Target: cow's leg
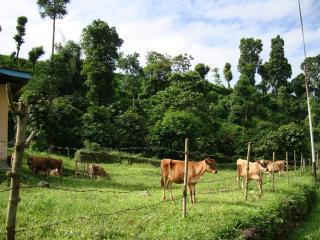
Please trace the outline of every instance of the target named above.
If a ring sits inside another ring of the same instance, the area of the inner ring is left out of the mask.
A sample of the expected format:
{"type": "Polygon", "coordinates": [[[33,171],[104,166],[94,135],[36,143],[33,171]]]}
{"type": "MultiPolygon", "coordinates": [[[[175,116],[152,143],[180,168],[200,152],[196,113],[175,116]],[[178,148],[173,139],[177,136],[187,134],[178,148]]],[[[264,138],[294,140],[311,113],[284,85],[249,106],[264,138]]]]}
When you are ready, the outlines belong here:
{"type": "Polygon", "coordinates": [[[165,192],[167,188],[168,190],[169,178],[168,178],[164,180],[163,191],[163,198],[162,196],[163,201],[166,201],[166,197],[165,192]]]}
{"type": "Polygon", "coordinates": [[[169,187],[171,199],[173,202],[174,199],[172,191],[172,183],[170,180],[170,187],[169,187]]]}
{"type": "Polygon", "coordinates": [[[241,179],[242,189],[244,189],[244,185],[245,179],[243,176],[241,179]]]}
{"type": "Polygon", "coordinates": [[[193,204],[193,198],[192,185],[190,184],[188,184],[188,188],[189,192],[190,203],[193,204]]]}
{"type": "Polygon", "coordinates": [[[195,184],[192,185],[193,199],[193,203],[197,202],[196,201],[196,197],[195,184]]]}
{"type": "Polygon", "coordinates": [[[262,179],[257,179],[257,181],[259,188],[260,192],[260,196],[261,196],[263,192],[262,187],[262,179]]]}

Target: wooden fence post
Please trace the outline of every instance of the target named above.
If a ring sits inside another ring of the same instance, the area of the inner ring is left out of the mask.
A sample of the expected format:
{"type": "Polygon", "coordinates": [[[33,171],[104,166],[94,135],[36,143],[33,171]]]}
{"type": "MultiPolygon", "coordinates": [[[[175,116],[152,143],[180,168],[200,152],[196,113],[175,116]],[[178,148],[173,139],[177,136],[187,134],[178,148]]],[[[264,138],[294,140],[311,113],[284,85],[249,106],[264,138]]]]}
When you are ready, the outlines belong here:
{"type": "Polygon", "coordinates": [[[289,184],[289,163],[288,156],[288,152],[286,152],[286,169],[288,182],[289,184]]]}
{"type": "Polygon", "coordinates": [[[247,201],[248,190],[249,176],[249,163],[250,159],[251,147],[251,142],[248,143],[247,159],[246,173],[245,184],[245,191],[244,200],[247,201]]]}
{"type": "Polygon", "coordinates": [[[189,140],[187,137],[185,140],[185,156],[184,173],[184,178],[183,195],[183,217],[185,218],[187,215],[186,209],[187,199],[187,193],[188,175],[188,144],[189,140]]]}
{"type": "Polygon", "coordinates": [[[300,176],[302,176],[303,170],[303,156],[301,153],[300,166],[300,176]]]}
{"type": "Polygon", "coordinates": [[[10,110],[17,119],[16,141],[15,142],[13,157],[12,168],[11,172],[8,173],[8,176],[11,177],[11,182],[9,196],[7,211],[6,226],[6,234],[7,240],[14,240],[15,238],[16,218],[18,203],[20,200],[19,194],[20,184],[20,175],[21,171],[24,148],[30,143],[33,137],[34,133],[33,131],[26,141],[26,131],[28,115],[28,108],[26,104],[22,102],[18,102],[18,109],[13,102],[10,84],[7,84],[6,88],[7,92],[8,102],[10,110]]]}
{"type": "Polygon", "coordinates": [[[274,166],[275,162],[274,164],[275,160],[275,152],[273,152],[273,156],[272,163],[273,163],[272,168],[272,190],[275,191],[274,176],[274,170],[275,164],[274,166]]]}
{"type": "Polygon", "coordinates": [[[296,175],[296,153],[294,149],[294,175],[296,175]]]}

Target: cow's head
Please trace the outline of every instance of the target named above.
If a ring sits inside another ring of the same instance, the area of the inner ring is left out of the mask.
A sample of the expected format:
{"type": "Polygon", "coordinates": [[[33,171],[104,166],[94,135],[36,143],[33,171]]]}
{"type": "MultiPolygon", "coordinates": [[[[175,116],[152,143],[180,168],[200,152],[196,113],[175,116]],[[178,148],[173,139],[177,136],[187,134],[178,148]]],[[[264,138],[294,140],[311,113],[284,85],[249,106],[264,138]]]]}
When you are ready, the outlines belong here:
{"type": "Polygon", "coordinates": [[[215,160],[210,158],[206,158],[205,160],[204,158],[205,163],[206,171],[211,173],[215,174],[219,171],[217,171],[217,166],[215,160]]]}
{"type": "Polygon", "coordinates": [[[258,160],[257,162],[259,167],[262,172],[268,172],[268,167],[269,161],[267,160],[258,160]]]}

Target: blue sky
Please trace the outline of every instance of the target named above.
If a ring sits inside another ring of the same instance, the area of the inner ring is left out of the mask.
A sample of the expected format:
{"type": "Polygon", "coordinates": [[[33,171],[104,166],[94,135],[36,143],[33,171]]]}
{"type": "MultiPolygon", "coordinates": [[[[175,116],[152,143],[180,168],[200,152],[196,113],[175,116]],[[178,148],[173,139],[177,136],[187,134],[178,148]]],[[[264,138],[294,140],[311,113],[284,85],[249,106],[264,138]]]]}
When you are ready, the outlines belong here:
{"type": "MultiPolygon", "coordinates": [[[[118,33],[124,41],[121,51],[127,53],[140,52],[140,62],[144,65],[146,53],[153,50],[173,56],[182,53],[188,53],[194,57],[193,64],[201,62],[213,67],[218,67],[222,76],[223,65],[227,62],[231,63],[234,76],[233,85],[239,76],[237,69],[237,64],[239,56],[239,42],[242,37],[252,37],[263,41],[263,51],[261,55],[263,61],[267,61],[269,56],[271,39],[279,34],[285,41],[285,53],[293,69],[293,77],[300,72],[300,64],[303,60],[303,49],[297,0],[190,0],[104,0],[72,0],[67,8],[68,12],[64,19],[57,21],[57,42],[64,42],[70,40],[79,41],[82,29],[98,18],[105,21],[111,26],[116,27],[118,33]]],[[[1,0],[2,4],[0,11],[0,24],[3,30],[0,34],[0,54],[9,54],[15,50],[14,36],[17,17],[25,15],[28,19],[25,42],[22,46],[20,57],[26,57],[30,48],[43,45],[47,54],[43,58],[47,58],[50,53],[52,24],[51,19],[40,19],[39,10],[35,0],[1,0]]],[[[307,55],[312,56],[320,54],[320,0],[301,0],[306,41],[307,55]]]]}

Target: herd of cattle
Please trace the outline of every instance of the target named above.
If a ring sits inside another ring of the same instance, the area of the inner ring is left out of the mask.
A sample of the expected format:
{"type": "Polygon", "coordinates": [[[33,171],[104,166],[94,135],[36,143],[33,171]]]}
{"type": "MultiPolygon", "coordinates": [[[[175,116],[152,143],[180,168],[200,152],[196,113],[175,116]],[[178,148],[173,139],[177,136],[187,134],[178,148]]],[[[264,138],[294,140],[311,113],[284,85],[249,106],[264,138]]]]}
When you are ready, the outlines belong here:
{"type": "MultiPolygon", "coordinates": [[[[269,161],[271,160],[259,160],[255,162],[249,162],[249,168],[247,173],[247,160],[238,159],[236,163],[237,169],[237,187],[239,188],[240,179],[242,182],[242,189],[244,186],[244,179],[248,176],[248,180],[255,180],[257,181],[261,195],[263,193],[262,188],[262,177],[263,173],[268,173],[269,178],[272,172],[279,172],[280,176],[284,175],[284,169],[286,162],[285,160],[269,161]]],[[[161,170],[161,185],[163,188],[163,200],[166,200],[165,190],[170,190],[171,199],[173,200],[172,190],[171,189],[172,183],[180,184],[184,182],[184,177],[185,165],[183,160],[163,159],[160,164],[161,170]]],[[[195,203],[195,186],[200,180],[203,174],[207,172],[214,174],[218,173],[215,159],[207,158],[199,162],[189,161],[188,166],[188,174],[187,178],[189,194],[191,203],[195,203]]],[[[60,160],[49,157],[28,156],[27,163],[33,175],[42,171],[46,177],[48,175],[53,176],[62,176],[62,170],[63,160],[60,160]]],[[[92,178],[110,178],[109,174],[101,166],[94,164],[90,164],[88,171],[88,175],[92,178]]],[[[11,166],[12,156],[8,156],[7,161],[8,165],[11,166]]]]}
{"type": "MultiPolygon", "coordinates": [[[[44,173],[45,176],[49,175],[52,176],[62,176],[62,170],[63,160],[56,159],[49,157],[28,156],[27,160],[27,164],[33,175],[34,175],[40,172],[44,173]]],[[[88,175],[92,178],[96,179],[101,177],[104,178],[109,178],[109,175],[102,167],[95,164],[90,164],[89,168],[88,169],[88,175]]],[[[11,167],[12,163],[12,156],[8,154],[7,161],[7,165],[11,167]]]]}
{"type": "MultiPolygon", "coordinates": [[[[248,180],[256,180],[258,184],[261,196],[262,192],[262,173],[269,173],[269,178],[272,172],[279,172],[281,177],[284,173],[284,168],[286,161],[282,160],[273,161],[267,160],[259,160],[255,162],[249,162],[249,168],[247,172],[247,160],[238,159],[236,165],[237,163],[237,187],[239,188],[240,177],[242,180],[242,189],[243,187],[244,179],[248,176],[248,180]]],[[[184,161],[175,160],[171,159],[163,159],[161,162],[161,185],[163,188],[163,202],[166,198],[165,192],[167,188],[170,192],[171,198],[173,201],[173,197],[171,187],[172,183],[180,184],[184,182],[184,161]]],[[[188,166],[188,173],[187,180],[190,200],[191,204],[195,203],[195,184],[199,182],[200,179],[205,172],[216,174],[218,172],[217,169],[216,163],[214,159],[207,158],[203,160],[198,162],[189,161],[188,166]]]]}

